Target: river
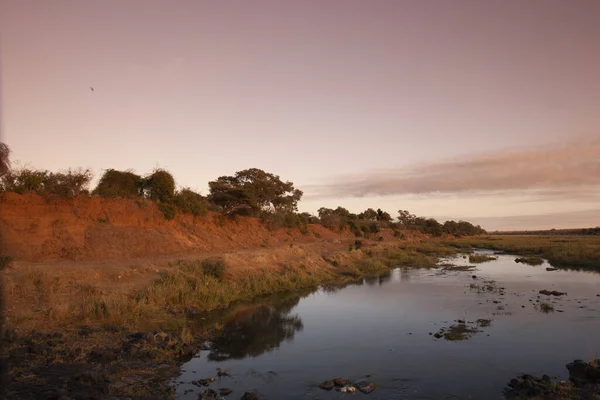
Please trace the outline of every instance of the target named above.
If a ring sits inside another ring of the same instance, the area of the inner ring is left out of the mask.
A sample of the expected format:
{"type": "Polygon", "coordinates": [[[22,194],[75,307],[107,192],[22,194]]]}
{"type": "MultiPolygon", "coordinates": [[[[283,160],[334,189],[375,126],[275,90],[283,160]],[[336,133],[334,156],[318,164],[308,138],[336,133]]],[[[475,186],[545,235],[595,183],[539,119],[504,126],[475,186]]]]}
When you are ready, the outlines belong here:
{"type": "MultiPolygon", "coordinates": [[[[205,317],[206,321],[223,323],[223,334],[212,342],[210,350],[202,351],[182,367],[182,375],[176,379],[177,397],[181,399],[196,399],[205,388],[191,383],[203,378],[217,376],[217,368],[230,373],[209,385],[210,389],[228,388],[234,391],[229,397],[239,399],[245,391],[256,391],[262,399],[336,399],[350,396],[375,399],[503,399],[502,391],[511,378],[523,373],[538,375],[546,374],[567,380],[566,364],[577,358],[588,360],[600,354],[600,275],[592,272],[563,270],[547,271],[548,264],[533,266],[516,263],[512,255],[498,255],[496,260],[478,264],[473,271],[403,268],[338,289],[322,288],[312,292],[286,295],[237,305],[205,317]],[[344,377],[353,382],[365,379],[377,382],[378,388],[368,395],[357,392],[353,394],[321,390],[317,384],[336,377],[344,377]],[[464,319],[467,327],[476,330],[463,340],[447,340],[434,334],[455,324],[464,319]],[[568,293],[559,297],[538,294],[543,288],[568,293]],[[541,312],[540,302],[547,302],[555,311],[541,312]]],[[[468,265],[468,259],[459,256],[446,260],[460,266],[468,265]]]]}

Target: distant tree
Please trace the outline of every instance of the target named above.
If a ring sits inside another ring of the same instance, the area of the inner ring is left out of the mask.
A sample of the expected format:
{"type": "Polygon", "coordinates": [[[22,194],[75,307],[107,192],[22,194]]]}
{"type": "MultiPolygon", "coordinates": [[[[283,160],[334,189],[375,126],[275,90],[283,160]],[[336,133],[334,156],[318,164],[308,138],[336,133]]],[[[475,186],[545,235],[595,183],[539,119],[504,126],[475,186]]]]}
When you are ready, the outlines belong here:
{"type": "Polygon", "coordinates": [[[180,211],[197,216],[203,215],[207,213],[207,202],[205,197],[198,193],[188,188],[183,188],[175,194],[174,199],[174,204],[180,211]]]}
{"type": "Polygon", "coordinates": [[[39,194],[44,194],[50,171],[34,170],[27,168],[16,169],[11,170],[4,174],[2,178],[2,191],[11,192],[22,194],[29,192],[35,192],[39,194]]]}
{"type": "Polygon", "coordinates": [[[11,152],[9,146],[4,143],[0,142],[0,177],[4,176],[6,174],[10,171],[10,154],[11,152]]]}
{"type": "Polygon", "coordinates": [[[401,225],[405,228],[407,228],[415,224],[416,219],[417,217],[413,214],[406,210],[399,210],[398,213],[398,220],[401,225]]]}
{"type": "Polygon", "coordinates": [[[170,203],[174,200],[175,192],[175,181],[172,174],[162,169],[156,169],[153,173],[143,180],[143,190],[146,197],[151,200],[166,203],[170,203]]]}
{"type": "Polygon", "coordinates": [[[215,181],[209,182],[210,194],[208,200],[220,207],[225,213],[230,215],[241,214],[255,216],[259,216],[262,211],[275,212],[296,212],[297,204],[302,196],[302,191],[295,189],[292,182],[283,182],[278,176],[255,168],[236,172],[235,176],[221,176],[215,181]]]}
{"type": "Polygon", "coordinates": [[[87,192],[89,183],[92,181],[93,175],[89,169],[83,170],[82,169],[76,170],[69,169],[65,172],[53,173],[48,174],[44,183],[44,190],[45,192],[67,197],[77,196],[83,193],[87,192]]]}
{"type": "Polygon", "coordinates": [[[368,208],[368,209],[358,215],[359,219],[368,220],[376,220],[378,216],[378,214],[374,209],[370,208],[368,208]]]}
{"type": "Polygon", "coordinates": [[[378,209],[376,218],[377,220],[383,222],[387,222],[385,223],[392,221],[392,218],[389,213],[385,212],[380,209],[378,209]]]}
{"type": "Polygon", "coordinates": [[[120,171],[112,169],[108,169],[104,173],[97,186],[93,191],[92,194],[104,197],[115,197],[132,198],[142,196],[144,183],[142,177],[130,171],[120,171]]]}
{"type": "Polygon", "coordinates": [[[260,210],[256,204],[246,191],[240,186],[234,177],[221,176],[215,181],[209,182],[210,193],[208,197],[209,202],[214,205],[222,212],[227,215],[256,215],[260,210]]]}

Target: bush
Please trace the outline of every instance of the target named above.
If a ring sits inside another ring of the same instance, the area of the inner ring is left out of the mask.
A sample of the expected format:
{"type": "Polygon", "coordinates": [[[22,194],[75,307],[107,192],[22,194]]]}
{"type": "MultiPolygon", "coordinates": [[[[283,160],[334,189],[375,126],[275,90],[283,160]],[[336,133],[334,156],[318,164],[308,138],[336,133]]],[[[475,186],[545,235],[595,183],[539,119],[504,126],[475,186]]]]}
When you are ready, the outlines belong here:
{"type": "Polygon", "coordinates": [[[360,240],[355,240],[354,245],[355,249],[358,250],[362,247],[362,241],[360,240]]]}
{"type": "Polygon", "coordinates": [[[154,201],[169,203],[173,201],[175,194],[175,181],[173,175],[163,169],[157,169],[149,176],[143,180],[143,187],[146,197],[154,201]]]}
{"type": "Polygon", "coordinates": [[[204,259],[201,264],[203,272],[206,275],[214,277],[218,279],[223,279],[227,266],[224,259],[219,257],[220,258],[212,258],[204,259]]]}
{"type": "Polygon", "coordinates": [[[206,201],[204,197],[188,188],[184,188],[177,193],[174,198],[174,204],[180,211],[197,216],[205,215],[208,210],[206,201]]]}
{"type": "Polygon", "coordinates": [[[46,193],[60,195],[60,196],[69,197],[76,196],[87,192],[87,188],[93,176],[90,170],[73,170],[69,169],[68,171],[57,173],[50,173],[47,178],[44,184],[46,193]]]}
{"type": "Polygon", "coordinates": [[[35,192],[41,195],[48,194],[55,194],[61,196],[76,196],[87,191],[87,186],[93,177],[90,170],[69,170],[65,172],[53,173],[46,170],[35,170],[24,168],[23,169],[13,170],[4,175],[0,183],[2,191],[13,192],[20,194],[31,192],[35,192]]]}
{"type": "Polygon", "coordinates": [[[378,233],[380,230],[380,228],[378,224],[376,223],[371,223],[369,227],[369,231],[372,233],[378,233]]]}
{"type": "Polygon", "coordinates": [[[307,230],[308,221],[302,216],[290,211],[285,211],[267,212],[265,211],[260,213],[259,219],[269,230],[273,230],[278,229],[283,227],[290,228],[298,228],[303,231],[307,230]]]}
{"type": "Polygon", "coordinates": [[[177,214],[177,210],[176,206],[170,203],[158,203],[158,207],[163,214],[166,219],[169,220],[173,220],[177,214]]]}
{"type": "Polygon", "coordinates": [[[26,168],[16,170],[11,170],[3,176],[1,181],[2,191],[23,194],[32,191],[40,194],[44,194],[45,185],[43,184],[47,181],[50,171],[33,170],[26,168]]]}
{"type": "Polygon", "coordinates": [[[106,170],[92,194],[104,197],[113,197],[134,198],[142,195],[143,181],[140,176],[130,171],[120,171],[112,169],[106,170]]]}

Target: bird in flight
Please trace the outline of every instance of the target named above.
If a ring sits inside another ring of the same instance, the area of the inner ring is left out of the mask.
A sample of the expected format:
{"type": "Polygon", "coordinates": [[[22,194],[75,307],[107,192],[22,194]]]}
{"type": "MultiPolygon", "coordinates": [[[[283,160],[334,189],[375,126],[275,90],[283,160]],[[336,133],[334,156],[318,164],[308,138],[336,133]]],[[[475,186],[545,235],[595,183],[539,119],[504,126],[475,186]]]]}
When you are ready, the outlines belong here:
{"type": "Polygon", "coordinates": [[[91,86],[90,89],[93,93],[94,89],[93,86],[92,88],[91,86]]]}

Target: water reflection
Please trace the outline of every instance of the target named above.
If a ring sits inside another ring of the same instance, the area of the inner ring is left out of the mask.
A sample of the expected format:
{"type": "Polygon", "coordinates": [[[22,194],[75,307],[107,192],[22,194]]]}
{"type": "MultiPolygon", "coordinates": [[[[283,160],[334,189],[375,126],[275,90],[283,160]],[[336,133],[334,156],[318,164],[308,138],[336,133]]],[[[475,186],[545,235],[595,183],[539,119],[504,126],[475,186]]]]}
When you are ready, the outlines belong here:
{"type": "Polygon", "coordinates": [[[264,304],[253,305],[243,308],[228,316],[221,335],[213,340],[208,357],[209,361],[223,361],[231,359],[242,359],[248,356],[255,357],[279,347],[282,342],[293,340],[295,333],[303,329],[302,320],[296,315],[290,315],[291,310],[299,303],[301,295],[280,299],[268,305],[264,304]]]}

